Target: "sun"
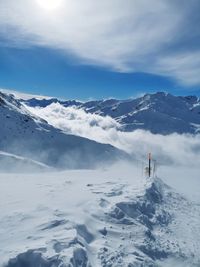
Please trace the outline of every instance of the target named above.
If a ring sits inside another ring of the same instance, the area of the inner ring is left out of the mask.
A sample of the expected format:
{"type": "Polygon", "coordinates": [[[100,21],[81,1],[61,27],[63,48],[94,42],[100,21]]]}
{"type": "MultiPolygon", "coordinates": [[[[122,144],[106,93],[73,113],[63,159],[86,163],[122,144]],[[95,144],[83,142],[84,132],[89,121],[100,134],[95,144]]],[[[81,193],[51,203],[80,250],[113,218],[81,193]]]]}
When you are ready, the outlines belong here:
{"type": "Polygon", "coordinates": [[[54,10],[60,7],[63,1],[64,0],[36,0],[39,5],[43,8],[50,11],[53,10],[54,10]]]}

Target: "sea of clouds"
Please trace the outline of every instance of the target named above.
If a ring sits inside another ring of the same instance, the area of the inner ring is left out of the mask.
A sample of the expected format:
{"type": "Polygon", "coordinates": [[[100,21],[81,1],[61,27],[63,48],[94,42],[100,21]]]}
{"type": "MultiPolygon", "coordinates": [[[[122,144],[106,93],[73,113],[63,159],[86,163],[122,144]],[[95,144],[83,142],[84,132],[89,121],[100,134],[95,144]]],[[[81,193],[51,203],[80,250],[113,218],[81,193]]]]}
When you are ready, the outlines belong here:
{"type": "Polygon", "coordinates": [[[168,135],[152,134],[151,132],[142,130],[137,130],[133,132],[123,132],[121,129],[121,125],[109,116],[103,117],[97,114],[86,113],[83,109],[79,109],[75,107],[65,107],[56,102],[44,108],[38,108],[27,107],[31,112],[47,121],[47,122],[55,127],[60,129],[67,133],[84,137],[97,141],[97,142],[110,144],[131,154],[142,160],[148,152],[152,152],[154,156],[160,164],[173,164],[185,166],[200,166],[200,159],[199,155],[200,151],[200,135],[180,134],[182,135],[176,133],[168,135]]]}

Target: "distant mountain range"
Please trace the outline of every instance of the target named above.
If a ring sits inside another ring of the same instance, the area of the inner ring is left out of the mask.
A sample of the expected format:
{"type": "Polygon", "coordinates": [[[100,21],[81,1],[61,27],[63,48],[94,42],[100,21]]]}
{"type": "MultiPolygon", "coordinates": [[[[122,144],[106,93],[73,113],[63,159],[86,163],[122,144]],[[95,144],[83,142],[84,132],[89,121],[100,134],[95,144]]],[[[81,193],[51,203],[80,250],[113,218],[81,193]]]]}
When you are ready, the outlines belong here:
{"type": "Polygon", "coordinates": [[[64,133],[60,130],[50,125],[44,120],[30,113],[22,103],[12,95],[3,93],[0,92],[0,123],[1,127],[0,134],[0,168],[6,165],[7,171],[11,170],[14,164],[23,169],[29,165],[29,166],[34,168],[39,167],[39,169],[51,167],[66,168],[92,168],[101,163],[110,163],[125,156],[126,158],[126,153],[119,150],[111,145],[98,143],[85,138],[64,133]]]}
{"type": "Polygon", "coordinates": [[[153,94],[145,94],[144,96],[134,99],[121,100],[113,99],[82,102],[74,100],[63,101],[55,98],[43,98],[45,99],[37,98],[21,99],[20,101],[31,107],[46,107],[53,103],[59,103],[65,107],[75,106],[76,107],[82,109],[88,113],[94,113],[103,116],[109,116],[115,119],[121,126],[121,130],[130,132],[139,129],[148,130],[156,134],[163,134],[165,135],[173,133],[188,133],[195,134],[200,132],[200,99],[195,96],[175,96],[171,94],[162,92],[158,92],[153,94]]]}

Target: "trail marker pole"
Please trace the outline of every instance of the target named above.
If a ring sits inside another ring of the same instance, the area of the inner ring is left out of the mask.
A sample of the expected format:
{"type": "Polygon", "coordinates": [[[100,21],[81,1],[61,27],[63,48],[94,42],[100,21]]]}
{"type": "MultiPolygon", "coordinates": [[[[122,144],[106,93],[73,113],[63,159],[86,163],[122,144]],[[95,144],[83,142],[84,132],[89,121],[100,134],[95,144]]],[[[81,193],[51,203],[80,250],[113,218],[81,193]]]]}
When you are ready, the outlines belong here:
{"type": "Polygon", "coordinates": [[[151,175],[151,153],[148,154],[149,164],[149,169],[148,167],[149,171],[149,178],[151,175]]]}

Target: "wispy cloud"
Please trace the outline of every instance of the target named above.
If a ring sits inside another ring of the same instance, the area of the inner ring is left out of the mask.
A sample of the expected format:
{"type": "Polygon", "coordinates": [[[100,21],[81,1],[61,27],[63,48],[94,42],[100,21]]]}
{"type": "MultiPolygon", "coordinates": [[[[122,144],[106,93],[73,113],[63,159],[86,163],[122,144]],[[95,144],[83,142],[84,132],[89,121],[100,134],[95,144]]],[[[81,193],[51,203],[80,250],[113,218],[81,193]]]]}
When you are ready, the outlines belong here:
{"type": "Polygon", "coordinates": [[[200,2],[197,0],[177,0],[173,1],[157,0],[109,0],[96,1],[90,0],[85,0],[84,3],[80,0],[75,1],[69,0],[63,1],[61,7],[50,12],[41,8],[38,4],[36,0],[0,0],[0,31],[1,35],[9,39],[9,44],[22,46],[39,45],[50,47],[61,50],[64,53],[73,55],[80,64],[90,64],[103,66],[116,71],[125,72],[145,72],[163,75],[171,77],[175,79],[182,84],[187,85],[196,85],[200,84],[200,77],[198,74],[200,71],[200,49],[198,44],[200,43],[200,31],[198,26],[200,22],[200,14],[199,16],[200,2]]]}

